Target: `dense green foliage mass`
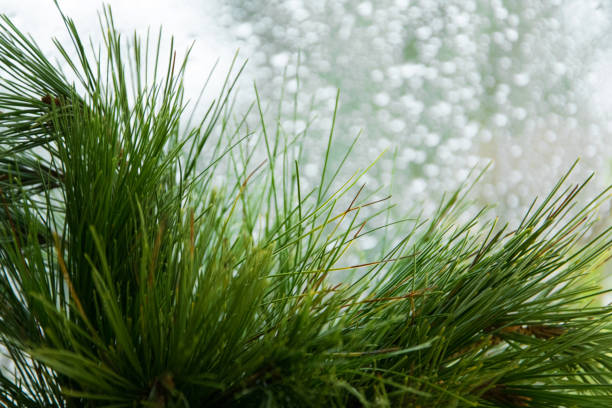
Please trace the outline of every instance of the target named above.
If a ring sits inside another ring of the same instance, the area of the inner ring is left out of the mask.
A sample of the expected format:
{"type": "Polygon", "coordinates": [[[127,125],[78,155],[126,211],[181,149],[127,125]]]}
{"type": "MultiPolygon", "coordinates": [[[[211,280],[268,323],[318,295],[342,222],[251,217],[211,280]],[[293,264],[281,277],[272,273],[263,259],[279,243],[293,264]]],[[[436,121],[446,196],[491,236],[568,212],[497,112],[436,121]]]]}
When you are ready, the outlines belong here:
{"type": "MultiPolygon", "coordinates": [[[[300,184],[298,135],[287,135],[279,125],[266,129],[262,103],[253,104],[263,119],[256,130],[231,111],[235,75],[230,73],[221,93],[198,122],[188,116],[182,79],[185,65],[171,48],[164,58],[160,38],[122,40],[114,27],[109,10],[102,17],[105,45],[86,49],[71,19],[63,18],[75,46],[70,50],[56,42],[70,72],[63,73],[46,59],[35,43],[4,17],[0,23],[0,342],[9,362],[0,374],[0,405],[10,407],[363,406],[612,407],[612,307],[596,305],[601,291],[588,274],[611,255],[611,228],[587,238],[607,191],[579,209],[573,203],[585,184],[571,186],[561,180],[548,197],[534,203],[517,229],[511,230],[487,219],[484,210],[461,222],[468,187],[447,197],[432,218],[403,221],[403,236],[386,238],[393,244],[380,257],[355,266],[344,262],[352,243],[380,227],[382,217],[361,215],[365,206],[385,204],[361,197],[361,168],[338,190],[332,188],[337,170],[325,156],[320,185],[305,192],[300,184]],[[261,147],[244,143],[255,133],[261,136],[261,147]],[[259,147],[268,160],[255,162],[259,147]]],[[[326,145],[328,154],[333,144],[333,127],[326,145]]]]}

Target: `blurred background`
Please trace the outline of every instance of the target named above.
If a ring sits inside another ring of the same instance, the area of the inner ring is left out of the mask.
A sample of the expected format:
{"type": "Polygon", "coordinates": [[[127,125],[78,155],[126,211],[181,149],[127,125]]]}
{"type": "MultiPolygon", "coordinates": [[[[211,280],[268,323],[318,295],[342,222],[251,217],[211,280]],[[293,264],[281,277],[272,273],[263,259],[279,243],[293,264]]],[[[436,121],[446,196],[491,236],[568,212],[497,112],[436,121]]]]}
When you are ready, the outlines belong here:
{"type": "MultiPolygon", "coordinates": [[[[454,190],[471,172],[491,162],[491,167],[472,194],[477,203],[496,203],[495,213],[515,223],[535,197],[544,195],[577,158],[581,159],[572,180],[583,180],[591,171],[597,174],[590,188],[591,194],[612,182],[612,2],[581,0],[284,0],[110,1],[118,27],[127,34],[163,25],[165,33],[174,35],[179,51],[196,41],[187,75],[188,95],[194,98],[216,60],[220,60],[208,95],[215,95],[237,48],[240,62],[249,59],[240,83],[237,105],[244,109],[254,100],[253,81],[273,121],[281,94],[287,102],[281,105],[281,128],[289,134],[308,128],[302,165],[305,178],[315,184],[321,169],[321,153],[326,146],[337,89],[341,92],[332,161],[338,161],[360,133],[351,163],[371,163],[384,150],[385,154],[365,179],[369,191],[382,196],[392,192],[397,214],[403,215],[424,208],[426,213],[436,206],[443,192],[454,190]]],[[[0,11],[7,13],[22,30],[30,32],[46,51],[53,53],[50,37],[66,38],[60,18],[51,0],[0,0],[0,11]]],[[[65,13],[74,18],[83,33],[99,41],[97,14],[103,2],[59,1],[65,13]]],[[[350,164],[338,180],[346,179],[356,167],[350,164]]]]}
{"type": "MultiPolygon", "coordinates": [[[[500,212],[512,218],[521,213],[536,195],[542,195],[576,158],[582,158],[578,178],[595,169],[604,185],[610,169],[610,80],[612,57],[610,46],[610,7],[596,1],[436,0],[319,1],[229,0],[223,9],[232,32],[250,58],[251,69],[264,93],[273,95],[280,89],[285,68],[289,78],[287,92],[294,92],[297,86],[294,77],[299,53],[300,105],[306,107],[313,96],[317,117],[330,118],[336,87],[342,94],[337,135],[340,146],[347,146],[361,129],[364,138],[356,147],[356,158],[361,161],[371,161],[382,149],[390,149],[371,175],[379,183],[391,183],[391,167],[395,169],[393,184],[403,187],[397,201],[407,208],[422,198],[433,204],[442,192],[455,189],[473,167],[491,160],[493,165],[484,182],[478,185],[477,194],[484,202],[496,202],[500,212]]],[[[329,123],[319,120],[312,131],[327,130],[329,123]]]]}

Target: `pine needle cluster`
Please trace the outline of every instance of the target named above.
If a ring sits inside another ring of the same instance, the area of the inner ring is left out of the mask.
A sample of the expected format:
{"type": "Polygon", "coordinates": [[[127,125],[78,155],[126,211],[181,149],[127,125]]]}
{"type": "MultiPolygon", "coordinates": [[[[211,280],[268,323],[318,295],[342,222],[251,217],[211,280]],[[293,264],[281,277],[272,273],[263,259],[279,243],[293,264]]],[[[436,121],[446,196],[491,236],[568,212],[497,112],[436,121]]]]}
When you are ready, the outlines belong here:
{"type": "Polygon", "coordinates": [[[101,14],[104,45],[85,46],[72,20],[62,15],[73,46],[55,42],[68,73],[48,61],[34,41],[3,16],[0,22],[0,343],[7,362],[0,372],[0,404],[4,407],[324,407],[382,406],[429,407],[612,407],[612,307],[597,305],[602,291],[588,274],[611,255],[612,229],[589,236],[599,205],[610,198],[607,190],[580,208],[575,201],[585,184],[569,185],[563,178],[542,201],[536,200],[517,228],[511,230],[488,220],[484,210],[461,222],[469,186],[444,199],[434,217],[403,222],[403,236],[388,238],[394,244],[378,258],[352,266],[345,261],[353,243],[373,231],[377,214],[363,216],[363,208],[377,203],[360,195],[360,178],[368,168],[360,169],[338,189],[332,187],[338,171],[329,164],[333,126],[319,185],[309,190],[301,183],[297,135],[287,137],[280,125],[267,129],[259,97],[252,107],[261,114],[260,127],[254,130],[232,112],[232,93],[240,67],[230,71],[219,95],[200,118],[188,117],[183,82],[186,60],[180,60],[172,47],[162,54],[161,35],[123,39],[115,28],[110,9],[101,14]],[[256,148],[244,142],[258,132],[266,160],[256,163],[256,148]]]}

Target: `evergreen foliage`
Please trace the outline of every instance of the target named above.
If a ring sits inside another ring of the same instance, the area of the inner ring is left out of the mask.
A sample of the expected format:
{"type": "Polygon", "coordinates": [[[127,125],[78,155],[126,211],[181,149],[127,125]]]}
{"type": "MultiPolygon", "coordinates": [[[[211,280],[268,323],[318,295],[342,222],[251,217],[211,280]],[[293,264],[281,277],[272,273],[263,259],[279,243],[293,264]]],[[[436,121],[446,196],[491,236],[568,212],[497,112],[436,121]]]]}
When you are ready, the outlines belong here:
{"type": "MultiPolygon", "coordinates": [[[[335,170],[325,156],[320,185],[308,192],[301,188],[296,138],[283,136],[280,128],[266,128],[262,105],[257,97],[266,162],[254,163],[255,151],[242,142],[252,135],[244,120],[231,113],[231,93],[240,70],[228,76],[221,93],[195,125],[188,118],[182,78],[185,67],[171,47],[168,57],[161,55],[161,36],[124,41],[115,29],[109,9],[100,18],[106,44],[88,49],[69,18],[63,17],[73,42],[73,51],[56,42],[70,73],[64,73],[48,61],[34,42],[3,16],[0,26],[0,342],[10,363],[0,374],[0,404],[5,407],[367,406],[612,407],[612,307],[596,305],[602,291],[588,275],[611,255],[612,228],[587,239],[599,205],[610,197],[608,189],[581,208],[573,204],[586,183],[573,186],[561,180],[544,200],[535,201],[518,228],[511,231],[488,219],[484,209],[466,223],[461,221],[469,185],[446,197],[433,218],[404,222],[404,235],[378,259],[353,267],[343,263],[350,246],[376,223],[360,209],[377,203],[360,196],[361,169],[338,190],[332,189],[335,170]],[[352,271],[352,278],[338,280],[335,275],[352,271]],[[222,187],[214,182],[219,175],[226,177],[222,187]],[[351,205],[339,207],[344,196],[351,205]]],[[[327,152],[333,147],[331,128],[327,152]]]]}

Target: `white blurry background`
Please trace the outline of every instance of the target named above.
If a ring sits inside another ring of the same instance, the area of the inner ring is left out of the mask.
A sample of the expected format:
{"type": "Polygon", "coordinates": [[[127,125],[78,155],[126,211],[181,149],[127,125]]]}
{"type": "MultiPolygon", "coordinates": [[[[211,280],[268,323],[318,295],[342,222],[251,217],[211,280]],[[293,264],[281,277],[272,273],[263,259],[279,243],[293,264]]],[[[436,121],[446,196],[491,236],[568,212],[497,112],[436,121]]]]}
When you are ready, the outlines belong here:
{"type": "MultiPolygon", "coordinates": [[[[321,169],[321,152],[325,147],[337,87],[342,89],[334,152],[341,155],[361,129],[363,133],[354,153],[352,163],[369,163],[387,148],[387,152],[366,179],[370,191],[393,184],[393,200],[401,213],[435,206],[442,192],[455,189],[471,169],[492,161],[492,167],[473,194],[481,203],[497,203],[496,212],[506,219],[516,220],[535,196],[543,196],[578,156],[582,159],[573,179],[578,181],[594,170],[597,174],[591,193],[610,183],[612,147],[612,5],[605,1],[575,0],[214,0],[146,1],[109,0],[117,25],[127,36],[136,30],[143,35],[149,26],[154,32],[162,25],[166,34],[173,34],[179,51],[196,42],[187,74],[188,96],[194,98],[217,58],[220,62],[208,93],[214,96],[237,48],[249,61],[241,83],[239,105],[245,106],[253,100],[252,81],[256,81],[264,102],[276,102],[284,83],[286,100],[298,99],[298,131],[314,117],[309,137],[305,139],[306,153],[301,167],[313,183],[321,169]]],[[[51,38],[68,39],[52,0],[0,0],[0,12],[8,14],[19,28],[30,33],[53,56],[51,38]]],[[[75,20],[82,33],[100,42],[97,12],[102,8],[102,1],[59,0],[63,12],[75,20]]],[[[293,104],[286,102],[284,116],[293,118],[293,104]]]]}

